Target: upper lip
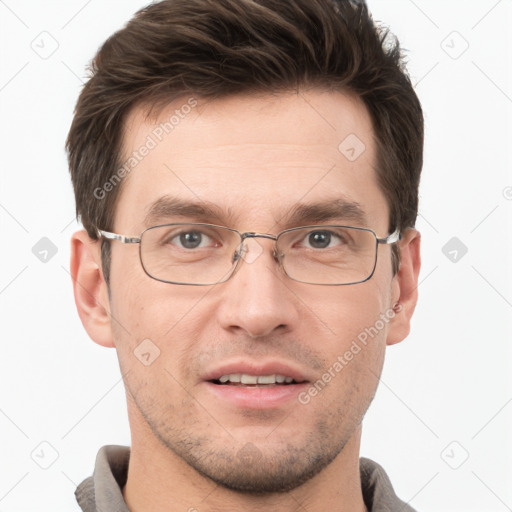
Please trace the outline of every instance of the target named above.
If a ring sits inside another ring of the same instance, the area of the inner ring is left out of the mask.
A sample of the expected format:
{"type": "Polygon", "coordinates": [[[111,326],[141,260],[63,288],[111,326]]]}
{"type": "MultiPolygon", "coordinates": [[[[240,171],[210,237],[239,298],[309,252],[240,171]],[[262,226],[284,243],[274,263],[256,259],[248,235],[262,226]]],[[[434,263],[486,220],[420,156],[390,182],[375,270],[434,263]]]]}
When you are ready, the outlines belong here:
{"type": "Polygon", "coordinates": [[[288,363],[277,361],[269,361],[265,363],[253,361],[243,361],[238,360],[220,364],[206,371],[202,378],[207,381],[217,380],[224,375],[239,374],[244,374],[256,376],[277,375],[281,375],[292,378],[298,382],[309,381],[307,375],[295,366],[288,363]]]}

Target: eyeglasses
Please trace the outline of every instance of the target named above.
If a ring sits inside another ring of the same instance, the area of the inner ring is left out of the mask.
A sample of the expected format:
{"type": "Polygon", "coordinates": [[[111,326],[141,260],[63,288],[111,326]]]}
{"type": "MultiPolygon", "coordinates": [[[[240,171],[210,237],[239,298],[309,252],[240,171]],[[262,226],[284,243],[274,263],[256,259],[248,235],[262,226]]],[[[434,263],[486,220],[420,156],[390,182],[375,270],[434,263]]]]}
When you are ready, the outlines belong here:
{"type": "Polygon", "coordinates": [[[147,275],[156,280],[172,284],[205,286],[223,283],[235,273],[242,259],[251,264],[264,251],[258,243],[249,251],[245,240],[258,237],[275,240],[272,256],[289,278],[302,283],[322,285],[347,285],[360,283],[369,280],[375,271],[379,244],[393,244],[402,238],[398,229],[385,238],[379,238],[371,229],[339,225],[318,225],[298,227],[285,230],[276,235],[251,232],[241,233],[237,230],[217,225],[201,223],[174,223],[150,227],[143,231],[139,237],[134,237],[98,230],[98,234],[106,239],[117,240],[125,244],[139,244],[139,253],[142,266],[147,275]]]}

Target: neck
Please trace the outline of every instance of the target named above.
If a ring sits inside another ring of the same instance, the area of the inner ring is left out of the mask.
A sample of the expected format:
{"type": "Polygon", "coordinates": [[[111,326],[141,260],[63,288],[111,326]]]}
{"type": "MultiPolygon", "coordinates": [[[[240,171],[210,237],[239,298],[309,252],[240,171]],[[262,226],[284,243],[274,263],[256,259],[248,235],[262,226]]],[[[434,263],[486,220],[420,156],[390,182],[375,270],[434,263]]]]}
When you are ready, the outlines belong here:
{"type": "Polygon", "coordinates": [[[243,510],[247,512],[260,512],[271,509],[276,512],[294,511],[298,509],[310,512],[318,512],[328,510],[335,512],[367,512],[362,495],[359,467],[359,457],[361,426],[358,427],[343,449],[333,461],[317,475],[299,487],[289,492],[258,496],[245,494],[221,487],[199,473],[161,443],[153,434],[133,403],[128,405],[132,437],[131,450],[127,481],[122,493],[130,512],[217,512],[229,510],[243,510]]]}

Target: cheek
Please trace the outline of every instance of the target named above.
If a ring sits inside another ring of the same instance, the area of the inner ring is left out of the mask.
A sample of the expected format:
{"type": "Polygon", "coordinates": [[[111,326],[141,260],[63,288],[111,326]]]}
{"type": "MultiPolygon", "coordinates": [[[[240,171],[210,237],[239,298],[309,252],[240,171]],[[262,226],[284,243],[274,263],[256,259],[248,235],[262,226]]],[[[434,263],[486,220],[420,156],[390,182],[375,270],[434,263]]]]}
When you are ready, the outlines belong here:
{"type": "MultiPolygon", "coordinates": [[[[326,373],[322,380],[333,380],[333,391],[340,396],[344,396],[348,401],[352,398],[342,391],[349,388],[355,391],[350,395],[357,400],[374,394],[383,364],[385,351],[387,332],[391,318],[389,307],[389,288],[376,281],[370,280],[330,295],[315,310],[320,320],[316,327],[325,331],[325,336],[318,336],[317,349],[323,352],[323,356],[327,363],[326,373]]],[[[330,399],[337,400],[332,394],[330,399]]]]}
{"type": "Polygon", "coordinates": [[[324,317],[332,332],[329,337],[320,342],[325,345],[319,349],[323,351],[327,366],[314,387],[319,390],[325,385],[326,391],[317,392],[321,398],[317,407],[330,412],[337,422],[353,422],[352,427],[356,426],[363,416],[375,395],[384,360],[387,330],[389,321],[382,320],[386,310],[385,301],[376,293],[375,285],[365,287],[362,283],[358,293],[324,306],[324,317]]]}
{"type": "Polygon", "coordinates": [[[138,250],[122,253],[118,251],[112,255],[111,276],[111,308],[113,320],[125,328],[135,338],[153,337],[160,340],[181,318],[185,318],[186,314],[194,305],[194,298],[197,302],[198,292],[189,287],[174,285],[157,281],[146,274],[141,264],[138,250]]]}
{"type": "Polygon", "coordinates": [[[158,372],[158,382],[168,382],[170,374],[182,377],[181,370],[189,365],[190,354],[199,349],[200,325],[211,316],[200,313],[204,297],[207,293],[206,289],[173,285],[159,282],[146,276],[127,269],[124,279],[112,280],[112,299],[111,303],[112,327],[120,364],[123,371],[133,371],[137,375],[151,373],[153,383],[158,372]],[[144,358],[155,362],[145,368],[144,358]]]}
{"type": "Polygon", "coordinates": [[[386,330],[387,325],[382,326],[379,320],[389,311],[390,295],[390,283],[381,283],[376,279],[372,279],[366,282],[328,290],[323,294],[319,301],[320,294],[303,296],[303,302],[309,306],[310,312],[309,316],[312,320],[316,317],[317,326],[325,331],[326,340],[332,348],[342,349],[347,343],[356,338],[367,329],[379,322],[377,326],[379,331],[386,330]]]}

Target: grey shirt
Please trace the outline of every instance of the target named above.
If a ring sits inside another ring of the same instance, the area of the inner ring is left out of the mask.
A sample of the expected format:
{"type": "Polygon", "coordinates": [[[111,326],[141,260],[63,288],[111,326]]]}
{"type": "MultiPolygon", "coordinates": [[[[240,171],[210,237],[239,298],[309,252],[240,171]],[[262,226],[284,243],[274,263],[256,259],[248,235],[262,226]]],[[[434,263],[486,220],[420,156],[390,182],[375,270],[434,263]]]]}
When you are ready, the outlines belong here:
{"type": "MultiPolygon", "coordinates": [[[[93,476],[86,479],[76,488],[75,495],[78,503],[84,512],[130,512],[123,498],[122,491],[127,479],[130,452],[130,448],[125,446],[108,445],[101,448],[97,455],[93,476]]],[[[360,462],[360,471],[363,497],[369,512],[415,512],[415,510],[396,496],[391,483],[383,468],[372,460],[361,457],[360,462]]]]}

